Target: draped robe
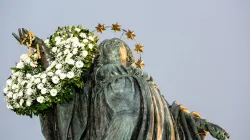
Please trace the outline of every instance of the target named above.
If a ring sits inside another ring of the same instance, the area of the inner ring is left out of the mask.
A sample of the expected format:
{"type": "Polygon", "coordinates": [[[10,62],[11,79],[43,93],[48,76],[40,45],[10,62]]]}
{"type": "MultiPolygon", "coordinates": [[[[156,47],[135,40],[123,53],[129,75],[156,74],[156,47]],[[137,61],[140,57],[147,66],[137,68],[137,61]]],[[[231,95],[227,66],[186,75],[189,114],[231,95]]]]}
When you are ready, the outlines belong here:
{"type": "MultiPolygon", "coordinates": [[[[139,69],[132,67],[127,67],[115,64],[107,64],[97,69],[94,74],[94,81],[92,87],[90,98],[90,108],[89,116],[86,139],[97,140],[170,140],[198,140],[202,139],[196,130],[192,130],[192,126],[186,126],[182,122],[184,121],[174,121],[178,119],[183,112],[179,114],[172,115],[170,106],[169,105],[156,86],[151,76],[139,69]],[[184,125],[187,129],[182,129],[184,125]]],[[[186,117],[184,116],[180,118],[185,121],[186,117]]],[[[178,106],[175,102],[174,104],[178,106]]]]}

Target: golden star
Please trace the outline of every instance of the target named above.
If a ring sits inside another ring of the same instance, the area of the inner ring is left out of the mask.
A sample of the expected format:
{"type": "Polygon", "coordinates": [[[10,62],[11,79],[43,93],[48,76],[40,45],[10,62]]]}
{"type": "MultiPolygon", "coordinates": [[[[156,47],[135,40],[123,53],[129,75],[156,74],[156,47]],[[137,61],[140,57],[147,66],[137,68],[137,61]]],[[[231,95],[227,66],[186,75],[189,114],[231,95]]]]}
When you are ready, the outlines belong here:
{"type": "Polygon", "coordinates": [[[135,63],[136,65],[136,67],[142,69],[142,68],[144,65],[144,61],[140,59],[135,63]]]}
{"type": "Polygon", "coordinates": [[[112,29],[110,29],[115,31],[113,32],[121,31],[121,27],[122,26],[118,25],[118,23],[114,24],[112,24],[112,29]]]}
{"type": "Polygon", "coordinates": [[[139,43],[140,44],[136,44],[135,47],[135,52],[136,50],[138,54],[142,52],[143,52],[143,50],[144,46],[143,46],[139,43]]]}
{"type": "Polygon", "coordinates": [[[128,39],[134,40],[132,39],[134,39],[136,35],[135,36],[134,31],[132,31],[128,30],[126,34],[128,39]]]}
{"type": "Polygon", "coordinates": [[[97,32],[104,33],[102,32],[106,30],[106,29],[104,24],[101,25],[99,22],[98,26],[95,27],[97,31],[97,32]]]}

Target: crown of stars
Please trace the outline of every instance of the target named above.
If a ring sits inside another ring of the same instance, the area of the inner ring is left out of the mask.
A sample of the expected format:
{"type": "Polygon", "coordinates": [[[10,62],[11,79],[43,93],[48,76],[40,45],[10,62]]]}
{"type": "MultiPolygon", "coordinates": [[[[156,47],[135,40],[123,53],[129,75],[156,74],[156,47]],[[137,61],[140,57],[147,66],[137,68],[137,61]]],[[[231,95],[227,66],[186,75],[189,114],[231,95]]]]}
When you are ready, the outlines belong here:
{"type": "MultiPolygon", "coordinates": [[[[97,32],[103,33],[106,29],[107,28],[108,28],[114,31],[115,32],[122,32],[122,35],[126,33],[127,39],[135,40],[136,35],[135,35],[134,31],[122,29],[120,25],[118,23],[114,24],[111,25],[113,26],[105,26],[105,24],[100,24],[100,23],[95,27],[97,32]]],[[[135,43],[135,48],[134,50],[138,53],[136,54],[140,54],[140,59],[137,60],[136,63],[134,63],[138,69],[139,67],[141,70],[143,66],[145,66],[144,62],[141,58],[141,53],[143,52],[144,46],[139,43],[137,43],[136,45],[135,43]]],[[[93,39],[96,41],[98,41],[98,37],[97,36],[93,39]]]]}

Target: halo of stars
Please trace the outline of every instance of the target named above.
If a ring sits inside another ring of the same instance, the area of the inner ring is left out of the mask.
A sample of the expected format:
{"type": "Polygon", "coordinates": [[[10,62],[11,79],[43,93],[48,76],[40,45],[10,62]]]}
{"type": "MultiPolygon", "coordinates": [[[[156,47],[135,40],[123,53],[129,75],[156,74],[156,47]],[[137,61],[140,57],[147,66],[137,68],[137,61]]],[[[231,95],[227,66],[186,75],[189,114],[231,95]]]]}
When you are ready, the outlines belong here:
{"type": "MultiPolygon", "coordinates": [[[[122,36],[125,32],[128,40],[129,39],[136,41],[135,40],[136,35],[135,35],[134,31],[130,30],[126,30],[121,28],[121,25],[117,24],[119,23],[113,24],[111,25],[113,26],[105,26],[105,24],[100,24],[100,23],[95,27],[96,29],[96,31],[101,33],[102,34],[106,29],[111,28],[111,31],[112,29],[115,33],[118,32],[122,32],[122,36]]],[[[142,69],[143,66],[145,66],[144,62],[141,58],[141,53],[143,52],[144,46],[139,43],[136,43],[135,45],[135,49],[134,49],[137,53],[138,55],[139,53],[140,57],[135,63],[136,67],[142,69]]],[[[98,37],[96,36],[95,40],[98,40],[98,37]]]]}

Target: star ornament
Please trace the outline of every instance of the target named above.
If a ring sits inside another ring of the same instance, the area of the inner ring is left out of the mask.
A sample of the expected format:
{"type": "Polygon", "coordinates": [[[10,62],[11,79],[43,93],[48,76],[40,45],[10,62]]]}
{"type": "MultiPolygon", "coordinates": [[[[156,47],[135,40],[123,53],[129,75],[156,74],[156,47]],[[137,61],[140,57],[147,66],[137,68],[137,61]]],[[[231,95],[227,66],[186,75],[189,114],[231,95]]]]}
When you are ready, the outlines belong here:
{"type": "Polygon", "coordinates": [[[101,25],[99,22],[98,26],[95,27],[97,31],[97,32],[104,33],[102,32],[106,30],[106,29],[104,24],[101,25]]]}
{"type": "Polygon", "coordinates": [[[144,46],[143,46],[139,43],[135,45],[135,50],[138,54],[142,52],[143,52],[144,46]]]}
{"type": "Polygon", "coordinates": [[[134,31],[132,31],[128,30],[126,34],[128,39],[134,40],[134,39],[136,35],[135,36],[134,31]]]}
{"type": "Polygon", "coordinates": [[[135,63],[136,65],[136,67],[142,69],[143,66],[145,66],[144,63],[144,61],[140,59],[135,63]]]}
{"type": "Polygon", "coordinates": [[[112,24],[112,29],[110,29],[115,31],[113,32],[121,31],[121,27],[122,26],[118,25],[118,23],[114,24],[112,24]]]}

